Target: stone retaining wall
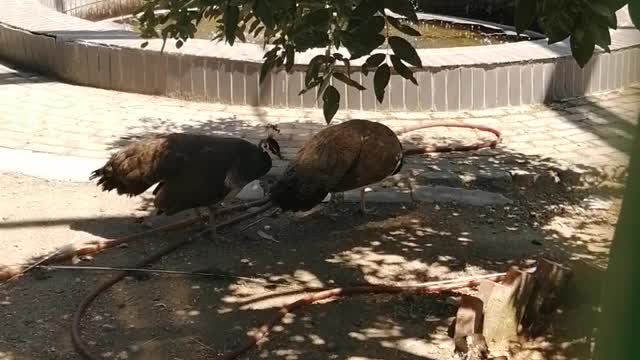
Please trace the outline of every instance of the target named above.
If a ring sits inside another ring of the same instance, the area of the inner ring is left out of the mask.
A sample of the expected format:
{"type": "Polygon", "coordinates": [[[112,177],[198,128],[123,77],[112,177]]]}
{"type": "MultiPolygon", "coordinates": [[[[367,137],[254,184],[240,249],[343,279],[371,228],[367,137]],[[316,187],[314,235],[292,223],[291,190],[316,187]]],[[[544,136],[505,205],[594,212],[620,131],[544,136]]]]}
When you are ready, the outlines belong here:
{"type": "MultiPolygon", "coordinates": [[[[191,40],[180,50],[168,43],[164,53],[159,52],[162,45],[160,40],[152,40],[147,48],[140,49],[141,40],[136,35],[113,24],[90,22],[54,11],[33,0],[4,0],[4,11],[0,16],[0,56],[13,62],[82,85],[132,92],[188,98],[221,103],[275,107],[306,108],[318,106],[312,92],[298,96],[303,84],[305,63],[318,52],[311,51],[299,55],[292,73],[279,72],[270,75],[262,85],[257,82],[263,50],[260,46],[239,43],[233,47],[204,40],[191,40]],[[39,16],[43,21],[33,21],[32,16],[39,16]]],[[[532,104],[618,89],[640,81],[640,33],[634,29],[612,31],[612,50],[610,54],[598,52],[584,69],[580,69],[571,57],[568,41],[548,46],[544,40],[476,47],[418,50],[425,66],[415,74],[420,86],[416,86],[396,74],[392,76],[384,103],[377,103],[373,91],[373,75],[352,74],[368,89],[362,92],[346,87],[341,81],[335,84],[341,93],[341,104],[350,109],[393,111],[452,111],[532,104]]],[[[46,2],[58,2],[54,0],[39,0],[46,2]]]]}

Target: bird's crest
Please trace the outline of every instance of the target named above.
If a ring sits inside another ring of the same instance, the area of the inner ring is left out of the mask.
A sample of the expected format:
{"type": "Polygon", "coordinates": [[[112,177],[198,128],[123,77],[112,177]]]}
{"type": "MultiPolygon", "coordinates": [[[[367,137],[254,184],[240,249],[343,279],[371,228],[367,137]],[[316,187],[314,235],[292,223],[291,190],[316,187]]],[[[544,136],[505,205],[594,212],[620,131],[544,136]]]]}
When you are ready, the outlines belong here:
{"type": "Polygon", "coordinates": [[[268,124],[264,126],[267,134],[267,138],[272,138],[276,135],[280,133],[280,130],[277,125],[272,124],[268,124]]]}

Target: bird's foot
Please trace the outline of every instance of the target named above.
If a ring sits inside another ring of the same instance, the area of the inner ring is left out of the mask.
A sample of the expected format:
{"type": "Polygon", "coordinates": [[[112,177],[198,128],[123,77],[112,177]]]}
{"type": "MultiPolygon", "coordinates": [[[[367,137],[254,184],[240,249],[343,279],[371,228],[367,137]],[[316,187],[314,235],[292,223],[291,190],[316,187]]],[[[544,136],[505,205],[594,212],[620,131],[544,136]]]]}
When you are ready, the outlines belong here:
{"type": "Polygon", "coordinates": [[[377,208],[373,207],[360,207],[359,209],[359,213],[362,215],[374,214],[377,212],[377,208]]]}
{"type": "Polygon", "coordinates": [[[151,229],[155,226],[153,226],[153,222],[151,218],[147,217],[146,217],[141,220],[143,221],[140,221],[140,225],[144,227],[146,229],[151,229]]]}
{"type": "Polygon", "coordinates": [[[232,240],[216,231],[211,228],[213,227],[207,227],[207,228],[201,231],[196,235],[200,238],[206,239],[217,244],[224,243],[230,243],[233,241],[232,240]]]}

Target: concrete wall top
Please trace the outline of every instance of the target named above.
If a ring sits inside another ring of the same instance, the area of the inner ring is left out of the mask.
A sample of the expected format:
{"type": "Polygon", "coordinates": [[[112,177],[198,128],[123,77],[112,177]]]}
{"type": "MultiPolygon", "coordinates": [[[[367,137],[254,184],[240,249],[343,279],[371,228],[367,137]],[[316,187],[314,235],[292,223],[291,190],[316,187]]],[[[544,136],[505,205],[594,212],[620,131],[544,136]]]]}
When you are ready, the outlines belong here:
{"type": "MultiPolygon", "coordinates": [[[[0,0],[3,10],[0,14],[0,22],[31,32],[49,34],[62,41],[78,41],[95,43],[100,45],[139,49],[143,40],[138,37],[136,33],[124,30],[122,26],[108,22],[92,22],[58,12],[36,0],[0,0]]],[[[514,43],[468,47],[432,49],[418,49],[425,68],[439,68],[472,66],[477,67],[490,67],[502,64],[542,61],[571,56],[571,52],[568,40],[551,45],[546,44],[546,39],[514,43]]],[[[191,38],[181,49],[176,49],[172,40],[167,42],[164,52],[232,60],[254,63],[262,63],[265,50],[260,45],[236,43],[233,47],[223,43],[191,38]]],[[[611,31],[612,42],[611,49],[618,50],[640,44],[640,32],[635,29],[625,28],[611,31]]],[[[297,54],[296,64],[305,65],[313,56],[324,53],[321,48],[297,54]]],[[[162,47],[162,40],[152,39],[144,51],[160,51],[162,47]]],[[[362,58],[351,62],[355,66],[361,65],[366,58],[362,58]]]]}

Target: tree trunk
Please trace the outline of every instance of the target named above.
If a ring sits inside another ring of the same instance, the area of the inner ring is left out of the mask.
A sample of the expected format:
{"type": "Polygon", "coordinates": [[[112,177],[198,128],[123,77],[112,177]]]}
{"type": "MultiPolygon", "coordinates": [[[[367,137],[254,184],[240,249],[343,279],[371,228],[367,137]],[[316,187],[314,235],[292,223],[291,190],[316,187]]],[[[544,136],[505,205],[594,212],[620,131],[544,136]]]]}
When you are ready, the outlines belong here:
{"type": "Polygon", "coordinates": [[[611,360],[640,359],[640,328],[636,327],[640,322],[640,263],[633,263],[640,254],[640,126],[636,126],[637,133],[631,155],[627,182],[621,211],[611,247],[607,275],[607,279],[602,296],[602,313],[596,341],[594,360],[611,360]]]}

